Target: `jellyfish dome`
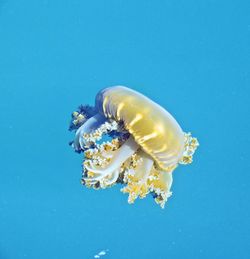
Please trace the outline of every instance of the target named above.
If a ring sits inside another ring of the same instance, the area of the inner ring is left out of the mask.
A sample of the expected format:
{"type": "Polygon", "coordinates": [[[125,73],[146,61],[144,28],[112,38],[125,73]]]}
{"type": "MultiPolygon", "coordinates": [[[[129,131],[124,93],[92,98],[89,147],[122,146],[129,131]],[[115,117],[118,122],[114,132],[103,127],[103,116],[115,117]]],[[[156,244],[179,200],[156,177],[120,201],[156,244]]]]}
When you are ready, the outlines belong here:
{"type": "Polygon", "coordinates": [[[88,187],[96,189],[104,189],[119,183],[123,185],[122,192],[128,194],[128,202],[132,203],[138,198],[144,198],[148,194],[152,194],[155,201],[163,208],[167,200],[171,195],[171,187],[173,180],[172,173],[179,164],[190,164],[194,153],[199,144],[196,138],[193,138],[190,133],[184,133],[179,125],[172,115],[162,107],[145,96],[129,88],[122,86],[115,86],[104,89],[97,94],[94,107],[81,105],[77,111],[73,112],[70,126],[70,130],[75,132],[75,139],[71,143],[75,151],[83,154],[82,184],[88,187]]]}

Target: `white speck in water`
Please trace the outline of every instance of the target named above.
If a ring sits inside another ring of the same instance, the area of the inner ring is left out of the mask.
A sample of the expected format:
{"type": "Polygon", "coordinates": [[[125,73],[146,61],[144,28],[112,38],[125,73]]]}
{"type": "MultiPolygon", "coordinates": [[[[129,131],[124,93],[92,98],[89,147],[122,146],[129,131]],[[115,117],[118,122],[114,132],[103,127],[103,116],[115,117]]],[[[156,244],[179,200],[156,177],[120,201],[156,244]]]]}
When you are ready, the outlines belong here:
{"type": "Polygon", "coordinates": [[[108,249],[104,250],[103,250],[99,252],[99,253],[94,256],[94,258],[100,258],[102,256],[106,255],[108,251],[108,249]]]}

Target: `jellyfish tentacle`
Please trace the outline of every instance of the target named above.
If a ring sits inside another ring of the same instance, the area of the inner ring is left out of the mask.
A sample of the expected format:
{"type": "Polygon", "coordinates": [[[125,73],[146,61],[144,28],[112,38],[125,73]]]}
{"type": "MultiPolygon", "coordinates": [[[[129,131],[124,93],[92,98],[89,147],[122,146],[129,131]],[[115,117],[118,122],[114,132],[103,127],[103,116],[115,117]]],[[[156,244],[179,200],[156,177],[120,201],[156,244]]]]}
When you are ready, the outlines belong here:
{"type": "Polygon", "coordinates": [[[160,170],[155,170],[153,173],[154,176],[152,178],[150,182],[150,186],[151,190],[154,194],[154,198],[156,203],[159,204],[163,209],[166,203],[168,198],[172,195],[171,188],[173,181],[173,179],[172,174],[173,170],[169,172],[164,171],[160,170]]]}
{"type": "Polygon", "coordinates": [[[105,185],[108,185],[109,186],[115,183],[117,180],[119,176],[120,170],[118,169],[116,169],[109,177],[108,179],[105,179],[105,185]]]}
{"type": "Polygon", "coordinates": [[[171,193],[170,189],[172,185],[173,180],[172,179],[172,172],[174,169],[169,168],[170,172],[163,171],[155,168],[153,164],[154,162],[152,158],[147,154],[141,150],[137,154],[140,158],[141,162],[138,166],[128,172],[126,176],[126,180],[127,186],[126,186],[120,190],[124,193],[129,193],[128,203],[133,203],[137,197],[143,198],[150,192],[154,193],[154,197],[157,204],[164,208],[165,203],[172,193],[171,193]]]}
{"type": "Polygon", "coordinates": [[[89,184],[92,185],[97,184],[95,183],[100,182],[100,186],[103,188],[107,187],[105,186],[110,186],[116,182],[119,176],[120,169],[116,169],[112,174],[108,175],[88,178],[89,177],[83,177],[83,180],[89,184]]]}
{"type": "Polygon", "coordinates": [[[83,180],[92,182],[99,181],[105,178],[106,177],[111,179],[106,181],[108,182],[112,182],[113,183],[119,176],[119,170],[121,165],[130,157],[136,152],[139,147],[137,143],[134,140],[132,136],[130,136],[120,148],[114,151],[112,151],[113,155],[110,162],[106,165],[102,167],[95,165],[93,161],[89,160],[84,164],[85,169],[89,172],[91,172],[92,176],[83,177],[83,180]]]}
{"type": "Polygon", "coordinates": [[[142,150],[141,149],[138,153],[138,155],[140,158],[142,162],[141,163],[135,171],[135,177],[139,179],[140,179],[141,182],[144,183],[146,182],[152,168],[154,162],[152,158],[146,153],[142,150]]]}
{"type": "Polygon", "coordinates": [[[138,165],[133,169],[127,172],[126,178],[125,181],[127,182],[127,186],[126,186],[120,190],[124,193],[128,193],[129,194],[128,201],[129,203],[133,203],[137,197],[143,198],[148,194],[150,190],[148,184],[148,179],[154,163],[153,159],[146,153],[142,150],[141,150],[137,152],[140,161],[138,165]]]}
{"type": "Polygon", "coordinates": [[[105,184],[107,185],[111,185],[111,184],[115,183],[119,176],[119,169],[116,169],[115,171],[110,174],[104,174],[100,175],[95,173],[93,177],[85,177],[81,178],[85,181],[87,181],[91,184],[94,184],[99,181],[105,180],[105,184]]]}
{"type": "Polygon", "coordinates": [[[93,162],[87,163],[86,162],[85,168],[89,171],[99,174],[108,174],[112,172],[118,167],[131,156],[134,154],[139,147],[139,146],[134,140],[132,136],[130,136],[128,140],[126,140],[124,144],[118,149],[112,152],[114,152],[114,153],[110,163],[108,164],[104,167],[96,166],[93,162]]]}
{"type": "Polygon", "coordinates": [[[76,132],[74,143],[74,148],[76,151],[83,150],[84,150],[84,147],[85,141],[83,137],[83,136],[85,133],[89,133],[94,130],[96,129],[107,120],[104,116],[98,113],[98,114],[95,115],[87,120],[76,132]]]}

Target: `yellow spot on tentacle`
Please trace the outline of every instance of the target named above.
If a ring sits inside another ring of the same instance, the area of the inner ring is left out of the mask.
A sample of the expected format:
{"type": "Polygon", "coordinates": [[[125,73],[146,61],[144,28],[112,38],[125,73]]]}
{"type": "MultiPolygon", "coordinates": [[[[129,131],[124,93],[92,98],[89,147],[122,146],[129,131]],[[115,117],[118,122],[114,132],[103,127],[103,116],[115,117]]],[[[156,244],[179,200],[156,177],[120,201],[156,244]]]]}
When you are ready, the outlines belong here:
{"type": "Polygon", "coordinates": [[[92,172],[88,171],[87,174],[87,176],[91,178],[92,176],[93,178],[95,174],[92,172]]]}
{"type": "Polygon", "coordinates": [[[130,204],[134,202],[138,197],[142,199],[143,198],[145,198],[149,191],[147,184],[141,184],[134,182],[129,182],[127,186],[121,189],[122,192],[124,193],[128,193],[129,195],[128,201],[130,204]]]}
{"type": "Polygon", "coordinates": [[[82,114],[76,111],[72,113],[73,118],[74,116],[73,124],[77,126],[77,125],[81,123],[85,120],[86,120],[86,117],[82,114]]]}

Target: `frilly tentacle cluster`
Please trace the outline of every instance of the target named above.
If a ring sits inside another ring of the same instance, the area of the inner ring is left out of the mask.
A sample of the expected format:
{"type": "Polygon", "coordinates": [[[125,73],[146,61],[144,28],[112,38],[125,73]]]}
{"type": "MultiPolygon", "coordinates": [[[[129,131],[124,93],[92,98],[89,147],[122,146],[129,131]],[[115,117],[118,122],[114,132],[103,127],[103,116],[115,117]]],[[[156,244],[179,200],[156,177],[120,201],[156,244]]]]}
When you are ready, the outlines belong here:
{"type": "Polygon", "coordinates": [[[95,130],[89,133],[85,132],[82,136],[85,142],[84,151],[83,150],[84,155],[82,184],[87,187],[97,189],[110,187],[117,183],[125,185],[121,190],[124,193],[129,193],[128,202],[133,203],[138,198],[144,198],[150,193],[152,194],[156,202],[163,208],[167,199],[171,194],[172,174],[160,171],[151,159],[136,145],[135,150],[128,154],[124,153],[119,164],[115,158],[118,152],[121,152],[122,145],[128,141],[130,135],[118,122],[112,121],[107,121],[95,130]],[[105,141],[99,144],[104,135],[115,136],[120,136],[111,139],[110,141],[105,141]],[[110,171],[108,169],[112,163],[115,164],[114,168],[110,171]]]}
{"type": "Polygon", "coordinates": [[[192,137],[190,132],[188,133],[184,133],[185,141],[184,150],[183,155],[179,162],[181,164],[185,165],[189,164],[193,162],[193,155],[198,147],[199,146],[199,142],[198,142],[197,138],[192,137]]]}
{"type": "Polygon", "coordinates": [[[91,117],[95,115],[96,113],[96,108],[88,105],[80,105],[77,110],[78,111],[74,111],[71,116],[71,120],[69,128],[70,131],[76,130],[87,120],[91,117]]]}
{"type": "Polygon", "coordinates": [[[96,145],[96,141],[97,142],[101,140],[103,135],[110,133],[114,131],[118,131],[119,126],[117,122],[116,121],[112,121],[110,122],[106,122],[103,124],[98,128],[94,131],[90,133],[84,133],[83,136],[83,140],[84,138],[86,145],[85,143],[85,148],[88,148],[94,145],[96,145]]]}
{"type": "Polygon", "coordinates": [[[128,202],[133,203],[138,198],[145,198],[150,193],[152,194],[156,202],[163,208],[167,199],[171,194],[170,188],[172,183],[172,177],[171,173],[167,173],[168,181],[164,179],[166,173],[162,172],[156,168],[152,160],[148,167],[144,165],[145,158],[142,150],[138,149],[135,153],[120,164],[117,164],[113,172],[105,173],[105,168],[112,163],[112,160],[117,152],[124,142],[124,139],[115,138],[110,141],[103,142],[102,144],[98,144],[93,148],[87,149],[84,153],[83,171],[82,184],[90,188],[98,189],[100,188],[104,189],[112,186],[117,183],[126,185],[120,190],[124,193],[129,193],[128,202]],[[97,169],[102,169],[103,171],[100,176],[97,169]]]}

